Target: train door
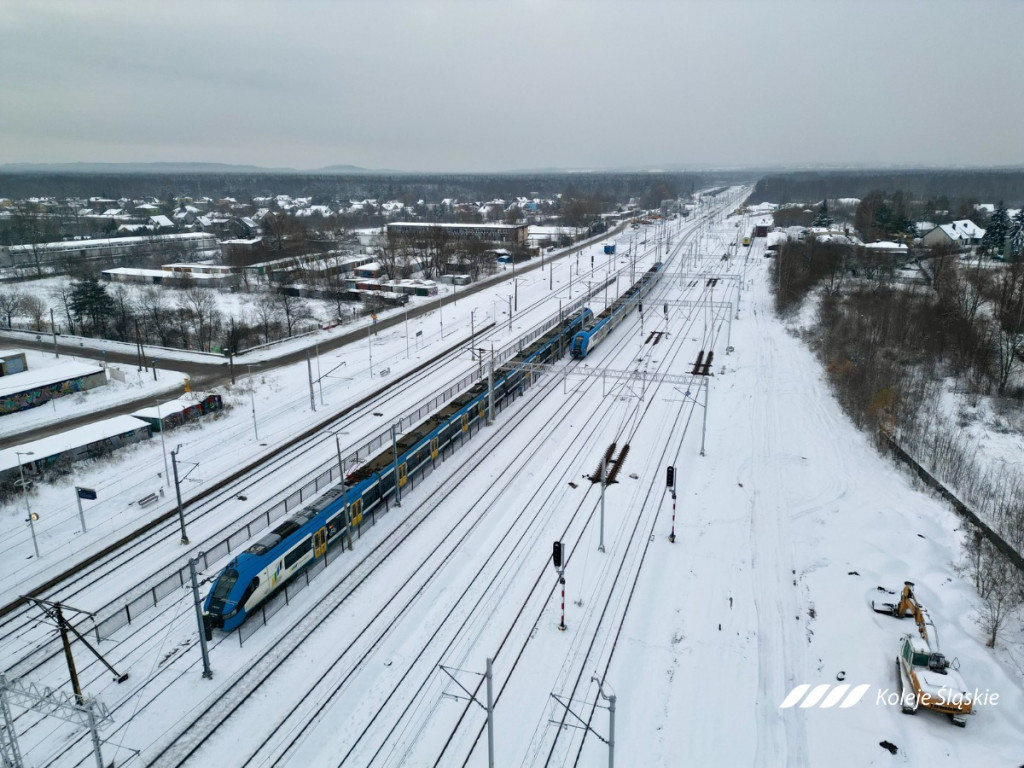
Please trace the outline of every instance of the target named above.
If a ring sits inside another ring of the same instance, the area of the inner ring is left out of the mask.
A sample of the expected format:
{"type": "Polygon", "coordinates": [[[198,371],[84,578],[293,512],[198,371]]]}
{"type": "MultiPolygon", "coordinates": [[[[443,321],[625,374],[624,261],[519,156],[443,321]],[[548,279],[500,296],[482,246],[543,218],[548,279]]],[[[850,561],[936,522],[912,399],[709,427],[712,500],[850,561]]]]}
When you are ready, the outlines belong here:
{"type": "Polygon", "coordinates": [[[468,414],[464,413],[461,418],[461,429],[464,434],[468,431],[468,414]]]}
{"type": "Polygon", "coordinates": [[[430,442],[430,455],[432,460],[435,460],[437,458],[439,451],[439,441],[437,437],[434,437],[430,442]]]}
{"type": "Polygon", "coordinates": [[[404,462],[398,466],[398,485],[401,487],[405,485],[407,481],[407,462],[404,462]]]}
{"type": "Polygon", "coordinates": [[[315,532],[313,537],[314,551],[314,557],[318,558],[324,555],[327,545],[327,541],[326,528],[321,528],[315,532]]]}
{"type": "Polygon", "coordinates": [[[360,497],[350,505],[351,523],[354,527],[361,523],[363,517],[362,512],[362,500],[360,497]]]}
{"type": "Polygon", "coordinates": [[[486,402],[482,400],[478,405],[478,419],[484,419],[486,415],[486,402]]]}

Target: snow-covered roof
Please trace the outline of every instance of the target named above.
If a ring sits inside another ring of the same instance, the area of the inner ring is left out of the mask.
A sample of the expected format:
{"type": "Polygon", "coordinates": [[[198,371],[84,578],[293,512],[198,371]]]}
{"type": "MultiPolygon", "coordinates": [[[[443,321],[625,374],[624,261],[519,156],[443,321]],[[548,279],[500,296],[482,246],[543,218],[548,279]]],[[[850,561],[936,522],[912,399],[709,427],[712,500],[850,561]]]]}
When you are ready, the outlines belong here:
{"type": "Polygon", "coordinates": [[[24,444],[18,447],[22,456],[18,457],[13,450],[0,451],[0,472],[15,468],[22,464],[28,464],[32,462],[61,454],[76,448],[133,431],[143,427],[149,427],[148,423],[134,417],[122,415],[103,420],[24,444]],[[28,451],[32,452],[33,456],[24,456],[28,451]]]}
{"type": "Polygon", "coordinates": [[[865,245],[865,248],[876,251],[891,252],[906,252],[909,250],[906,244],[889,241],[879,241],[871,243],[865,245]]]}
{"type": "Polygon", "coordinates": [[[939,227],[951,240],[960,241],[978,239],[983,237],[985,233],[985,229],[978,227],[972,220],[958,220],[947,224],[940,225],[939,227]]]}
{"type": "Polygon", "coordinates": [[[169,228],[174,226],[173,222],[165,215],[155,215],[148,218],[150,223],[159,227],[167,227],[169,228]]]}

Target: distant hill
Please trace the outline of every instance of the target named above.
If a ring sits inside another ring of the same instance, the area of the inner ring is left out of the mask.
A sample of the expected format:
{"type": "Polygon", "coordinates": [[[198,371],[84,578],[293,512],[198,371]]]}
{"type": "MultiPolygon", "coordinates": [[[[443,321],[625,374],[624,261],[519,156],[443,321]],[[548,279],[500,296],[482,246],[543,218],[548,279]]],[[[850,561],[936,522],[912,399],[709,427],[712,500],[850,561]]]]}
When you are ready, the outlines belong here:
{"type": "Polygon", "coordinates": [[[16,163],[0,164],[0,173],[100,174],[185,174],[276,173],[296,174],[300,172],[290,168],[265,168],[257,166],[216,163],[188,162],[120,163],[100,163],[77,162],[73,163],[16,163]]]}
{"type": "Polygon", "coordinates": [[[269,168],[252,165],[240,165],[220,163],[190,162],[110,163],[75,162],[71,163],[14,163],[0,164],[0,174],[42,173],[47,174],[102,174],[111,175],[136,174],[159,175],[194,174],[278,174],[301,175],[394,175],[407,172],[387,169],[369,169],[352,165],[338,164],[316,169],[302,170],[286,167],[269,168]]]}

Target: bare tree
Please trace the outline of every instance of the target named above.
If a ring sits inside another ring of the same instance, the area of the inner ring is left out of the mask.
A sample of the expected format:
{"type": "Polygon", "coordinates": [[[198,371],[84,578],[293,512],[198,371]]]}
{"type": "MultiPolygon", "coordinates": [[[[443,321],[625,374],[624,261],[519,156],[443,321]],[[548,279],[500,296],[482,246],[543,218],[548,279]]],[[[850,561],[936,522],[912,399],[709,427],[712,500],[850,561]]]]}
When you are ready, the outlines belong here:
{"type": "Polygon", "coordinates": [[[1011,376],[1018,367],[1020,357],[1021,337],[1024,330],[1024,272],[1019,262],[1001,273],[995,282],[997,289],[992,326],[992,335],[996,353],[997,374],[996,378],[999,395],[1004,394],[1011,376]]]}
{"type": "Polygon", "coordinates": [[[988,635],[987,647],[994,647],[1000,630],[1010,616],[1019,609],[1024,601],[1024,584],[1020,571],[980,533],[976,533],[967,546],[968,572],[982,600],[977,621],[982,630],[988,635]]]}
{"type": "Polygon", "coordinates": [[[432,274],[438,276],[446,273],[453,243],[446,228],[438,226],[433,226],[428,228],[427,234],[425,239],[426,255],[429,261],[432,274]]]}
{"type": "Polygon", "coordinates": [[[139,311],[143,319],[145,331],[145,340],[149,341],[151,337],[157,339],[161,346],[170,346],[172,341],[171,334],[173,326],[173,308],[165,292],[158,288],[147,288],[141,295],[139,302],[139,311]]]}
{"type": "Polygon", "coordinates": [[[43,330],[47,308],[44,302],[37,296],[33,294],[27,294],[23,297],[22,308],[23,313],[30,318],[33,330],[43,330]]]}
{"type": "Polygon", "coordinates": [[[67,324],[68,334],[75,334],[75,327],[74,314],[72,308],[72,284],[68,281],[66,281],[58,287],[54,289],[53,294],[54,298],[59,301],[63,309],[67,324]]]}
{"type": "Polygon", "coordinates": [[[198,349],[205,351],[209,350],[216,318],[218,312],[215,294],[207,288],[191,287],[181,293],[178,300],[178,307],[186,316],[196,336],[198,349]]]}
{"type": "Polygon", "coordinates": [[[276,298],[280,313],[284,320],[287,335],[292,337],[294,327],[301,322],[312,319],[313,314],[306,300],[300,297],[288,294],[283,291],[277,294],[276,298]]]}
{"type": "Polygon", "coordinates": [[[271,340],[271,332],[277,328],[280,320],[280,310],[276,297],[269,293],[258,293],[252,303],[254,313],[263,335],[263,342],[268,344],[271,340]]]}
{"type": "Polygon", "coordinates": [[[23,311],[24,307],[25,296],[20,292],[12,290],[0,290],[0,315],[6,318],[6,324],[8,328],[12,328],[12,317],[19,314],[23,311]]]}
{"type": "Polygon", "coordinates": [[[113,330],[120,340],[128,340],[134,337],[134,332],[137,320],[137,309],[124,285],[117,284],[112,291],[112,296],[114,307],[113,330]]]}

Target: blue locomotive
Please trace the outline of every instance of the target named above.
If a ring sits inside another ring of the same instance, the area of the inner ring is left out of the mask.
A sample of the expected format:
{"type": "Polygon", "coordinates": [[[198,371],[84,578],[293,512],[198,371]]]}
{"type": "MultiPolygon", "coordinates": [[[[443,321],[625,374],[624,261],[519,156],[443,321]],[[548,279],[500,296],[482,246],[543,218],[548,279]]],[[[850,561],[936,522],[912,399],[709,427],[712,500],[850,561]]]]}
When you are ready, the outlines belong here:
{"type": "Polygon", "coordinates": [[[573,359],[584,359],[591,350],[613,329],[618,325],[632,307],[639,304],[655,282],[663,267],[662,262],[657,262],[627,291],[595,318],[592,326],[585,323],[583,328],[573,336],[570,349],[573,359]]]}
{"type": "MultiPolygon", "coordinates": [[[[396,489],[396,477],[399,488],[460,445],[486,417],[488,394],[486,381],[482,381],[448,403],[397,441],[397,462],[393,446],[387,447],[345,477],[343,482],[285,520],[232,560],[215,580],[204,606],[212,626],[228,631],[237,628],[253,610],[306,566],[326,553],[328,547],[348,530],[354,531],[368,514],[389,501],[396,489]]],[[[531,375],[523,363],[545,363],[561,357],[573,336],[593,315],[585,307],[539,338],[494,372],[494,407],[520,393],[531,375]]]]}

